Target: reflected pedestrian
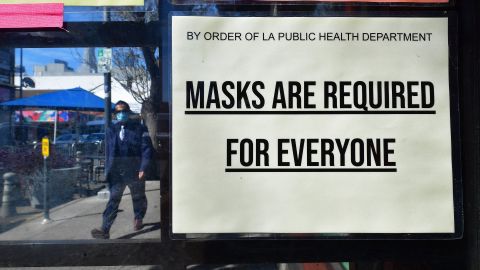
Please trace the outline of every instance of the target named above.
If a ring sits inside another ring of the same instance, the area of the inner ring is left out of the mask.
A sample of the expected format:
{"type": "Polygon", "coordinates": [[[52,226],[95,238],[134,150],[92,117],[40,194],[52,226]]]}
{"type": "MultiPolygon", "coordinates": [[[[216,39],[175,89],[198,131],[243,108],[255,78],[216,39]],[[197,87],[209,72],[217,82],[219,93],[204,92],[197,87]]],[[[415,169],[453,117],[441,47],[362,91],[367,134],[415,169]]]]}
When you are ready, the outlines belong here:
{"type": "Polygon", "coordinates": [[[106,153],[105,172],[109,185],[110,197],[103,215],[103,220],[101,228],[92,229],[91,234],[93,238],[102,239],[109,239],[110,235],[110,229],[117,215],[119,206],[124,190],[128,186],[132,197],[134,216],[134,230],[137,231],[141,229],[143,225],[143,219],[145,215],[147,207],[147,199],[145,193],[145,171],[151,158],[152,148],[152,144],[146,127],[138,121],[131,119],[132,113],[128,104],[123,101],[118,101],[115,106],[115,117],[118,122],[109,128],[106,133],[106,153]]]}

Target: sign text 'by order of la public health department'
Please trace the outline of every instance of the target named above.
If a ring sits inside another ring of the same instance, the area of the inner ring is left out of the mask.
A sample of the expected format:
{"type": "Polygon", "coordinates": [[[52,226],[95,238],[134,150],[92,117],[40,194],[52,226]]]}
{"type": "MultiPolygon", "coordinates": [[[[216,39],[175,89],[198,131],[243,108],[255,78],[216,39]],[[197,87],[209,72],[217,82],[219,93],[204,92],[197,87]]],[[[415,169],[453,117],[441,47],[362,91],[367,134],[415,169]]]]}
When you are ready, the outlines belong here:
{"type": "Polygon", "coordinates": [[[455,231],[450,116],[447,18],[298,18],[172,16],[172,233],[451,233],[455,231]]]}

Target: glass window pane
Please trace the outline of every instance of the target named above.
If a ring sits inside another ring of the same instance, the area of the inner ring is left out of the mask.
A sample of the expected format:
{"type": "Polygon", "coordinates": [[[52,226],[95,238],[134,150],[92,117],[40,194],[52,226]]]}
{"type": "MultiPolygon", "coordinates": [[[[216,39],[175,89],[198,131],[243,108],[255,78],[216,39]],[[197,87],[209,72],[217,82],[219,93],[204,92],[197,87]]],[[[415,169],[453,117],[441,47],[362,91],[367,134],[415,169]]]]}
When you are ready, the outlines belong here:
{"type": "Polygon", "coordinates": [[[100,7],[86,6],[65,6],[64,12],[65,12],[64,20],[67,22],[80,22],[103,21],[149,21],[158,20],[158,0],[145,0],[145,4],[142,6],[104,6],[100,7]]]}
{"type": "Polygon", "coordinates": [[[149,99],[152,88],[151,77],[158,77],[158,69],[147,69],[146,56],[155,64],[159,63],[158,49],[125,47],[108,49],[104,48],[41,48],[3,49],[1,69],[7,74],[2,87],[8,92],[3,101],[15,102],[3,105],[0,115],[0,177],[3,176],[0,187],[0,194],[4,202],[0,212],[0,241],[13,240],[58,240],[91,239],[100,235],[91,232],[94,228],[103,229],[102,237],[114,239],[131,239],[160,238],[160,185],[158,171],[152,171],[156,163],[162,164],[165,169],[167,156],[160,160],[156,152],[160,153],[169,145],[161,139],[162,134],[168,134],[167,112],[156,121],[147,122],[148,116],[157,119],[154,115],[141,116],[142,104],[149,99]],[[130,110],[127,119],[117,120],[114,116],[111,127],[105,127],[105,99],[109,95],[113,105],[120,100],[129,104],[130,110]],[[108,67],[111,71],[110,84],[102,70],[108,67]],[[121,126],[127,136],[119,140],[120,133],[115,130],[121,126]],[[46,154],[43,138],[48,138],[50,146],[46,154]],[[109,142],[113,151],[106,151],[106,146],[109,142]],[[109,85],[110,95],[105,94],[106,85],[109,85]],[[157,133],[149,134],[146,126],[157,133]],[[152,140],[157,151],[153,149],[152,140]]]}

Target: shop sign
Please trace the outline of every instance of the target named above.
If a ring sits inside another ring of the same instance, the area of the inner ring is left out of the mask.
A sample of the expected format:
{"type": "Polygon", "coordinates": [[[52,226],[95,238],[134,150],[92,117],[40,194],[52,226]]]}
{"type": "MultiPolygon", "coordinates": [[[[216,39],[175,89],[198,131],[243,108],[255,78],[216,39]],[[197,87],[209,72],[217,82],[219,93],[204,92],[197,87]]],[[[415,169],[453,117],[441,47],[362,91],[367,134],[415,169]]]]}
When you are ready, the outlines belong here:
{"type": "Polygon", "coordinates": [[[97,57],[98,61],[97,64],[97,68],[99,73],[106,73],[111,72],[112,66],[112,49],[110,48],[99,48],[97,52],[97,57]]]}

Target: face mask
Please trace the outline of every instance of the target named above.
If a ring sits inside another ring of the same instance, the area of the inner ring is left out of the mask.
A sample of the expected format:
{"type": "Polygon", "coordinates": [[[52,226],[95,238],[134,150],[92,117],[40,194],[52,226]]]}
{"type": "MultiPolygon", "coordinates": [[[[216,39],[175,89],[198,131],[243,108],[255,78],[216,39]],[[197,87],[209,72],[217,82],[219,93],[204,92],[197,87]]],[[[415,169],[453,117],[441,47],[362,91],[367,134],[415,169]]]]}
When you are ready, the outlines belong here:
{"type": "Polygon", "coordinates": [[[130,115],[126,112],[120,112],[116,114],[116,119],[121,122],[126,122],[128,120],[129,116],[130,115]]]}

